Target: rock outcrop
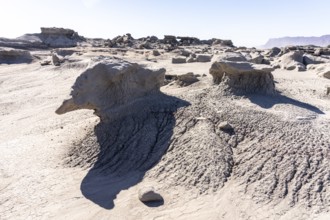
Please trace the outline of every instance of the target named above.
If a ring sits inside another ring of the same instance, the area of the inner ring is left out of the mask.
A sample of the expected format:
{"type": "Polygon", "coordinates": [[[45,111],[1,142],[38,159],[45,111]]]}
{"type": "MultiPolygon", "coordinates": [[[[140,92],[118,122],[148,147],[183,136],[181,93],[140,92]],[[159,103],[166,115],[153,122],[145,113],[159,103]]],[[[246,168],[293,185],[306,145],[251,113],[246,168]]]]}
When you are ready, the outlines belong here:
{"type": "Polygon", "coordinates": [[[330,63],[325,63],[323,64],[319,64],[309,65],[308,68],[309,70],[313,70],[318,76],[323,77],[329,79],[330,79],[330,63]]]}
{"type": "Polygon", "coordinates": [[[323,58],[318,56],[314,56],[309,54],[304,54],[303,57],[303,64],[307,66],[307,65],[314,64],[318,64],[330,62],[330,59],[323,58]]]}
{"type": "Polygon", "coordinates": [[[78,33],[71,29],[58,28],[52,27],[54,28],[48,28],[42,27],[40,36],[41,41],[49,47],[55,47],[53,48],[62,47],[74,47],[78,45],[78,42],[82,41],[83,39],[82,37],[78,35],[78,33]]]}
{"type": "Polygon", "coordinates": [[[33,58],[30,53],[30,52],[25,50],[21,50],[9,48],[0,48],[0,64],[2,63],[11,64],[24,63],[28,63],[32,62],[33,58]]]}
{"type": "Polygon", "coordinates": [[[218,60],[212,64],[209,72],[213,77],[213,81],[215,84],[219,84],[223,91],[227,93],[238,95],[242,95],[254,93],[267,94],[275,94],[275,85],[271,71],[275,70],[267,65],[260,65],[254,64],[247,62],[238,62],[226,61],[218,60]]]}
{"type": "Polygon", "coordinates": [[[278,63],[282,69],[291,70],[301,71],[305,71],[306,69],[305,65],[303,63],[303,52],[301,51],[291,51],[281,56],[278,63]]]}
{"type": "Polygon", "coordinates": [[[159,90],[164,81],[165,69],[157,69],[155,70],[149,69],[135,63],[130,63],[122,60],[111,58],[99,58],[93,60],[93,62],[88,69],[79,76],[73,86],[73,90],[71,93],[72,98],[63,102],[63,103],[56,111],[57,114],[63,114],[67,112],[79,109],[93,109],[98,116],[102,119],[110,118],[113,115],[117,114],[122,115],[123,113],[121,107],[137,101],[142,98],[160,93],[159,90]]]}

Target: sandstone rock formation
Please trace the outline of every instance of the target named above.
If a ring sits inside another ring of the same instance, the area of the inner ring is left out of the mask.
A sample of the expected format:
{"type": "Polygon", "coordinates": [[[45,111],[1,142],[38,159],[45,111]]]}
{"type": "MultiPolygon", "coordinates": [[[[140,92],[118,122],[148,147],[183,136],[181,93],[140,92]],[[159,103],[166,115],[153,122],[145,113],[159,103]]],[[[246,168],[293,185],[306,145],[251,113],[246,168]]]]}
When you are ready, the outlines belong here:
{"type": "Polygon", "coordinates": [[[242,62],[247,61],[246,57],[244,56],[239,52],[224,52],[226,53],[221,53],[218,57],[217,59],[220,60],[227,61],[242,62]]]}
{"type": "MultiPolygon", "coordinates": [[[[116,110],[120,111],[119,108],[132,102],[136,102],[143,97],[159,93],[159,89],[164,80],[165,69],[159,69],[155,70],[149,69],[134,63],[130,63],[122,60],[110,58],[99,58],[94,60],[90,67],[79,76],[73,86],[73,90],[71,93],[72,98],[63,102],[63,103],[56,111],[56,113],[60,114],[79,109],[91,109],[95,110],[95,114],[103,119],[111,117],[111,111],[114,115],[116,110]]],[[[119,112],[117,113],[121,114],[124,112],[119,112]]]]}
{"type": "Polygon", "coordinates": [[[60,66],[61,62],[61,60],[59,56],[55,53],[53,53],[52,56],[51,60],[53,65],[56,66],[60,66]]]}
{"type": "Polygon", "coordinates": [[[304,54],[303,57],[303,64],[307,66],[307,65],[314,64],[318,64],[330,62],[330,59],[323,58],[318,56],[314,56],[310,54],[304,54]]]}
{"type": "Polygon", "coordinates": [[[216,84],[220,84],[220,86],[225,93],[242,94],[260,93],[263,94],[275,94],[275,86],[272,74],[271,73],[274,69],[267,65],[259,65],[246,62],[238,62],[226,61],[218,60],[212,64],[209,72],[213,77],[213,82],[216,84]]]}
{"type": "Polygon", "coordinates": [[[69,29],[59,28],[52,27],[54,28],[48,28],[42,27],[41,30],[40,38],[43,43],[50,47],[72,47],[77,46],[79,41],[80,42],[84,39],[78,35],[78,33],[73,30],[69,29]]]}
{"type": "Polygon", "coordinates": [[[210,62],[212,58],[212,55],[202,54],[197,54],[196,57],[196,62],[210,62]]]}
{"type": "Polygon", "coordinates": [[[325,78],[330,79],[330,63],[323,63],[325,64],[321,64],[309,65],[308,68],[309,70],[313,70],[317,75],[325,78]]]}
{"type": "Polygon", "coordinates": [[[22,63],[28,63],[32,62],[33,58],[30,53],[29,51],[15,49],[9,48],[0,48],[0,64],[3,63],[9,64],[22,63]]]}
{"type": "Polygon", "coordinates": [[[279,63],[278,63],[281,67],[283,69],[290,70],[305,71],[306,69],[305,65],[303,63],[303,52],[301,51],[292,51],[282,55],[279,59],[279,63]]]}

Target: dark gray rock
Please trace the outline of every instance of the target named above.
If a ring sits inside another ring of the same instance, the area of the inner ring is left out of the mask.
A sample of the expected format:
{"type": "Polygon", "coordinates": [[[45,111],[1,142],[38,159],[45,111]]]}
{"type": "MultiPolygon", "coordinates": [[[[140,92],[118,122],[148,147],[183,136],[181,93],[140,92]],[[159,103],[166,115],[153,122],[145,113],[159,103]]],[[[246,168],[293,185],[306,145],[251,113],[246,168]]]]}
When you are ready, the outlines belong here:
{"type": "Polygon", "coordinates": [[[163,201],[163,199],[161,195],[157,192],[155,190],[153,187],[148,187],[139,190],[138,197],[141,202],[156,202],[163,201]]]}
{"type": "Polygon", "coordinates": [[[186,57],[173,57],[172,59],[172,63],[175,64],[176,64],[186,63],[186,57]]]}

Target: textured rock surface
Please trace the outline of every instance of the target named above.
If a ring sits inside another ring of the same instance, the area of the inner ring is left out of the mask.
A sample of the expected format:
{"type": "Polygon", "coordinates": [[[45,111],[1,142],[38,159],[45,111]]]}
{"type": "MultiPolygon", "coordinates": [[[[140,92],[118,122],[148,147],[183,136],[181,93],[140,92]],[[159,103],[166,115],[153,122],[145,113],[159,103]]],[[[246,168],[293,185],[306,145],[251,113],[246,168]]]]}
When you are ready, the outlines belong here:
{"type": "Polygon", "coordinates": [[[305,71],[306,69],[305,65],[303,63],[303,52],[301,51],[292,51],[282,55],[279,59],[279,65],[280,65],[282,69],[290,70],[305,71]]]}
{"type": "Polygon", "coordinates": [[[271,73],[274,69],[267,65],[259,65],[246,62],[217,61],[212,64],[209,72],[213,77],[213,81],[215,84],[219,84],[225,93],[244,94],[254,93],[275,94],[275,85],[273,79],[273,77],[271,73]]]}

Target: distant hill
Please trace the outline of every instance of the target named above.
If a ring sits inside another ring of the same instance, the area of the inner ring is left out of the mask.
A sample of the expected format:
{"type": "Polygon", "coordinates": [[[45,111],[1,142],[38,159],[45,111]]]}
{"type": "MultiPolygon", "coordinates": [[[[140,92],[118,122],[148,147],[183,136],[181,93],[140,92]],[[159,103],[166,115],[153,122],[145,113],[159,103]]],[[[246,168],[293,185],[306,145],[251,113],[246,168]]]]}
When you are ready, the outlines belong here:
{"type": "Polygon", "coordinates": [[[273,38],[269,39],[267,43],[263,46],[261,47],[266,48],[279,47],[283,47],[291,45],[309,45],[322,46],[324,47],[330,45],[330,35],[324,35],[320,37],[289,37],[277,38],[273,38]]]}

